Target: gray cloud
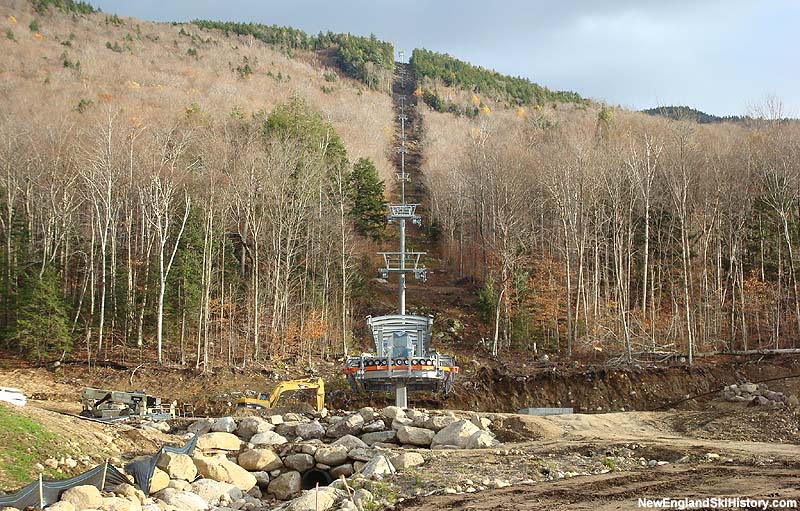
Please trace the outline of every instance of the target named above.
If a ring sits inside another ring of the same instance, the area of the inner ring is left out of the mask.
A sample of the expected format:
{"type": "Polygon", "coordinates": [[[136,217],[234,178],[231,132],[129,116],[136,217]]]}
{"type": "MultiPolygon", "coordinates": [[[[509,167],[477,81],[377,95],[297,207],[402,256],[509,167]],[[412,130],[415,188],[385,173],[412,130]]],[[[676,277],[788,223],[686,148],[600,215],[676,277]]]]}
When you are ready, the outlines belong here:
{"type": "Polygon", "coordinates": [[[336,2],[316,0],[273,1],[243,0],[214,1],[210,0],[135,1],[93,0],[104,11],[158,21],[183,21],[200,18],[258,22],[298,27],[310,33],[328,30],[366,35],[372,33],[395,44],[398,49],[427,48],[448,53],[468,61],[506,73],[524,76],[551,88],[575,90],[583,95],[636,109],[668,104],[687,104],[714,114],[745,114],[747,106],[772,93],[782,98],[792,116],[800,115],[800,70],[796,64],[800,47],[800,3],[790,0],[755,2],[747,0],[685,0],[663,1],[631,0],[578,0],[555,2],[511,0],[501,2],[412,0],[393,2],[382,0],[341,0],[336,2]]]}

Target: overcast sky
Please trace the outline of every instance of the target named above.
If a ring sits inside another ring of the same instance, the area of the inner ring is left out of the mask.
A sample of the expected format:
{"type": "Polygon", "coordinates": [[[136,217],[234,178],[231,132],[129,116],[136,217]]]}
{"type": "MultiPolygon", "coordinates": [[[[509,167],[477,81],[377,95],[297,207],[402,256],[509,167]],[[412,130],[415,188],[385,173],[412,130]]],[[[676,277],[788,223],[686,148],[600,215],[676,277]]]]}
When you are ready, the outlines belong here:
{"type": "Polygon", "coordinates": [[[800,117],[800,0],[535,0],[479,1],[406,0],[395,2],[376,0],[88,0],[106,12],[156,21],[185,21],[197,18],[219,20],[244,21],[293,26],[314,34],[320,31],[347,32],[362,35],[373,33],[409,53],[416,46],[450,54],[466,61],[513,75],[521,75],[550,88],[574,90],[582,95],[635,109],[664,105],[689,105],[712,114],[746,114],[750,105],[763,101],[768,94],[783,100],[788,116],[800,117]]]}

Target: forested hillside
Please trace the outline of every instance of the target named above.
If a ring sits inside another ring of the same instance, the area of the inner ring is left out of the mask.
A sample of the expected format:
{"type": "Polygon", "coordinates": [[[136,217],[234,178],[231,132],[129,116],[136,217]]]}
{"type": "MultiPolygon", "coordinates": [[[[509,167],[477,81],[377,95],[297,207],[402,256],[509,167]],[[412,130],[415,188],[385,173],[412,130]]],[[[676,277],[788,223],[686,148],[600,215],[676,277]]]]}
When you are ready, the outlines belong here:
{"type": "Polygon", "coordinates": [[[656,115],[666,117],[675,120],[691,120],[701,124],[708,123],[735,122],[741,123],[753,120],[749,117],[745,116],[726,116],[722,117],[706,113],[688,106],[663,106],[642,110],[642,112],[651,115],[656,115]]]}
{"type": "Polygon", "coordinates": [[[349,34],[321,33],[315,36],[309,36],[303,31],[289,27],[251,23],[219,22],[204,20],[196,20],[192,23],[202,28],[222,30],[226,34],[248,35],[268,44],[276,45],[285,50],[323,50],[331,48],[335,49],[335,59],[342,70],[350,76],[361,81],[373,89],[388,90],[391,73],[394,67],[394,49],[392,44],[378,40],[373,34],[368,38],[349,34]]]}
{"type": "Polygon", "coordinates": [[[797,256],[800,227],[800,130],[796,124],[753,121],[751,129],[732,124],[699,125],[690,121],[674,121],[606,107],[566,110],[546,108],[521,115],[498,111],[473,120],[426,112],[427,160],[424,172],[444,251],[456,272],[481,284],[481,315],[490,328],[486,341],[498,350],[535,349],[575,356],[631,358],[652,352],[692,355],[699,352],[797,347],[800,317],[797,277],[797,256]]]}
{"type": "Polygon", "coordinates": [[[540,105],[547,102],[557,102],[580,103],[584,101],[577,93],[564,91],[554,91],[521,77],[506,76],[492,70],[482,68],[457,59],[449,55],[418,48],[414,50],[410,62],[415,73],[422,86],[423,101],[438,112],[447,111],[457,113],[461,110],[477,116],[479,103],[475,102],[471,105],[462,105],[449,102],[440,97],[436,90],[438,84],[481,94],[497,102],[512,106],[540,105]]]}
{"type": "MultiPolygon", "coordinates": [[[[392,104],[382,85],[393,67],[392,46],[377,39],[329,33],[313,36],[284,27],[199,21],[189,24],[153,24],[92,11],[86,4],[51,0],[13,0],[4,15],[0,63],[0,240],[2,345],[43,361],[63,356],[145,358],[203,366],[215,361],[240,365],[269,358],[343,352],[362,316],[358,305],[378,300],[363,293],[371,272],[369,255],[383,236],[383,182],[391,178],[392,104]]],[[[446,261],[437,286],[460,289],[466,278],[479,288],[477,322],[460,338],[467,349],[482,346],[499,353],[534,349],[571,356],[634,358],[639,353],[680,353],[796,347],[800,326],[796,252],[800,233],[800,129],[796,123],[752,119],[745,123],[701,124],[612,108],[419,49],[412,55],[424,137],[421,200],[434,220],[423,232],[434,256],[446,261]]],[[[448,305],[473,307],[468,299],[448,305]]]]}
{"type": "MultiPolygon", "coordinates": [[[[352,79],[312,51],[299,48],[289,55],[282,47],[252,37],[184,24],[155,24],[92,11],[87,5],[66,1],[6,1],[0,45],[0,247],[0,346],[41,361],[63,358],[156,360],[166,363],[182,362],[203,367],[214,362],[241,365],[275,356],[308,356],[342,351],[352,329],[352,312],[362,281],[360,244],[369,244],[384,226],[362,212],[384,199],[381,178],[392,174],[385,152],[392,135],[391,97],[352,79]]],[[[371,40],[337,38],[339,50],[365,51],[371,40]]],[[[342,57],[356,67],[367,61],[342,57]]]]}

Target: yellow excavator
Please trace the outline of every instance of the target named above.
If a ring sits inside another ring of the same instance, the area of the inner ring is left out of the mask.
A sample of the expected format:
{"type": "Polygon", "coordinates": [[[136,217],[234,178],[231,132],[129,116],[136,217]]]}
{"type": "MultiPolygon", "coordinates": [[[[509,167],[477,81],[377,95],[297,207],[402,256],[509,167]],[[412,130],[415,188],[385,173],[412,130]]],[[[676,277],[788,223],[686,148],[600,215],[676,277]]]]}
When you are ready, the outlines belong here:
{"type": "Polygon", "coordinates": [[[241,398],[235,402],[236,407],[263,410],[271,409],[275,408],[282,394],[289,392],[312,390],[316,390],[316,410],[321,412],[325,405],[325,397],[324,382],[322,378],[309,378],[305,379],[289,380],[278,383],[270,393],[260,393],[258,398],[241,398]]]}

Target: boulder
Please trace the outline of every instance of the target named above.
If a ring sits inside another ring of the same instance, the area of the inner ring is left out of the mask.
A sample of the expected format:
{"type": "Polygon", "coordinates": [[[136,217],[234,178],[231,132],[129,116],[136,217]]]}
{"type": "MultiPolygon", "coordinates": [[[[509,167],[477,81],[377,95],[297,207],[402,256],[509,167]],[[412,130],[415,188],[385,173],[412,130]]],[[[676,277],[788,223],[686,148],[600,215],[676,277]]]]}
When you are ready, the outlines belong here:
{"type": "Polygon", "coordinates": [[[257,482],[255,477],[245,469],[223,457],[206,457],[200,456],[194,459],[198,471],[203,477],[231,484],[243,491],[251,489],[257,482]]]}
{"type": "Polygon", "coordinates": [[[739,389],[743,392],[741,393],[747,393],[751,394],[755,393],[758,389],[758,385],[750,383],[747,383],[739,385],[739,389]]]}
{"type": "Polygon", "coordinates": [[[267,491],[275,496],[278,500],[287,500],[301,489],[301,477],[299,472],[295,471],[291,471],[280,475],[269,483],[267,491]]]}
{"type": "Polygon", "coordinates": [[[364,424],[362,428],[362,433],[369,433],[383,431],[386,429],[386,424],[382,419],[378,419],[364,424]]]}
{"type": "Polygon", "coordinates": [[[284,420],[282,415],[273,415],[266,418],[271,424],[276,425],[283,424],[284,420]]]}
{"type": "Polygon", "coordinates": [[[424,427],[424,422],[428,419],[429,415],[425,411],[419,410],[406,410],[406,417],[412,420],[412,426],[417,427],[424,427]]]}
{"type": "Polygon", "coordinates": [[[348,448],[348,450],[361,447],[362,448],[369,447],[366,443],[357,437],[350,435],[345,435],[330,444],[332,446],[336,446],[340,445],[344,446],[348,448]]]}
{"type": "Polygon", "coordinates": [[[388,431],[382,431],[370,433],[366,433],[361,436],[361,440],[365,442],[366,444],[371,446],[377,442],[386,443],[392,443],[396,441],[397,435],[395,430],[390,430],[388,431]]]}
{"type": "Polygon", "coordinates": [[[253,435],[273,430],[274,426],[262,417],[252,416],[240,419],[236,431],[236,435],[248,441],[253,435]]]}
{"type": "Polygon", "coordinates": [[[257,481],[257,486],[260,488],[266,488],[269,483],[270,479],[270,474],[266,471],[258,471],[256,472],[252,472],[257,481]]]}
{"type": "MultiPolygon", "coordinates": [[[[246,495],[255,499],[262,499],[263,495],[263,494],[260,487],[259,486],[255,486],[250,490],[246,493],[246,495]]],[[[245,500],[248,497],[244,497],[245,500]]]]}
{"type": "Polygon", "coordinates": [[[466,420],[459,420],[438,431],[432,439],[431,447],[443,445],[454,445],[460,448],[466,448],[472,435],[479,431],[478,427],[471,422],[466,420]]]}
{"type": "Polygon", "coordinates": [[[364,421],[363,417],[359,414],[354,414],[335,424],[329,427],[325,435],[331,438],[339,438],[345,435],[358,435],[361,431],[364,421]]]}
{"type": "Polygon", "coordinates": [[[413,420],[407,417],[397,417],[392,422],[392,428],[396,430],[404,426],[413,426],[413,420]]]}
{"type": "Polygon", "coordinates": [[[166,488],[170,482],[170,478],[168,474],[159,468],[155,468],[152,476],[150,480],[150,493],[156,493],[166,488]]]}
{"type": "Polygon", "coordinates": [[[176,479],[174,480],[170,480],[168,487],[182,491],[191,491],[191,486],[189,482],[182,480],[176,479]]]}
{"type": "Polygon", "coordinates": [[[203,434],[198,438],[197,444],[197,448],[204,451],[207,450],[216,450],[239,451],[241,444],[241,440],[236,436],[230,433],[224,432],[214,432],[203,434]]]}
{"type": "Polygon", "coordinates": [[[308,454],[302,453],[287,456],[284,460],[284,465],[288,468],[301,472],[303,472],[313,467],[315,463],[314,457],[308,454]]]}
{"type": "Polygon", "coordinates": [[[299,446],[300,450],[300,452],[307,454],[309,454],[313,456],[318,448],[318,447],[319,446],[308,443],[304,443],[299,446]]]}
{"type": "Polygon", "coordinates": [[[116,497],[104,497],[98,508],[100,511],[140,511],[141,507],[140,504],[136,503],[124,498],[116,497]]]}
{"type": "Polygon", "coordinates": [[[237,430],[237,426],[235,420],[229,416],[225,416],[227,417],[222,417],[213,422],[211,426],[211,432],[223,432],[232,433],[237,430]]]}
{"type": "Polygon", "coordinates": [[[376,414],[374,408],[370,407],[366,407],[359,409],[357,413],[364,419],[364,423],[368,423],[374,421],[376,418],[376,414]]]}
{"type": "Polygon", "coordinates": [[[289,421],[287,420],[276,426],[274,431],[280,435],[287,437],[292,437],[296,436],[296,430],[297,426],[302,423],[299,421],[289,421]]]}
{"type": "Polygon", "coordinates": [[[403,426],[397,429],[397,437],[400,442],[404,444],[409,444],[418,446],[429,447],[434,437],[435,433],[431,430],[423,428],[408,426],[403,426]]]}
{"type": "Polygon", "coordinates": [[[333,446],[320,448],[315,452],[315,461],[331,466],[335,466],[340,465],[346,462],[348,458],[348,447],[340,445],[338,446],[333,446]]]}
{"type": "Polygon", "coordinates": [[[359,472],[367,479],[377,479],[379,480],[393,475],[396,471],[393,465],[385,455],[377,455],[363,466],[359,472]]]}
{"type": "Polygon", "coordinates": [[[397,470],[402,470],[424,464],[424,459],[421,454],[414,452],[407,452],[391,458],[390,460],[393,466],[397,470]]]}
{"type": "MultiPolygon", "coordinates": [[[[61,501],[47,507],[47,511],[80,511],[75,508],[70,502],[65,501],[61,501]]],[[[0,511],[11,510],[17,510],[14,508],[0,508],[0,511]]]]}
{"type": "Polygon", "coordinates": [[[60,500],[71,503],[77,510],[92,509],[98,508],[102,501],[102,496],[99,491],[95,486],[87,485],[78,486],[65,490],[60,496],[60,500]]]}
{"type": "Polygon", "coordinates": [[[391,421],[399,417],[404,418],[406,414],[402,409],[395,406],[387,406],[381,411],[381,415],[391,421]]]}
{"type": "Polygon", "coordinates": [[[208,419],[201,419],[191,424],[187,429],[188,432],[193,434],[202,435],[207,433],[211,431],[212,421],[208,419]]]}
{"type": "Polygon", "coordinates": [[[124,483],[116,486],[113,490],[116,495],[127,498],[132,501],[140,504],[144,504],[147,502],[147,498],[142,491],[129,484],[124,483]]]}
{"type": "Polygon", "coordinates": [[[257,446],[270,445],[281,445],[287,443],[287,438],[283,436],[275,431],[265,431],[267,432],[258,433],[250,438],[250,443],[257,446]]]}
{"type": "Polygon", "coordinates": [[[242,498],[243,492],[234,485],[209,479],[201,479],[191,484],[191,491],[199,496],[211,507],[219,505],[225,494],[225,500],[234,501],[242,498]]]}
{"type": "Polygon", "coordinates": [[[198,494],[168,488],[159,493],[159,498],[165,503],[181,510],[192,511],[205,511],[209,509],[208,504],[198,494]]]}
{"type": "Polygon", "coordinates": [[[304,492],[289,504],[287,511],[327,511],[333,508],[339,497],[338,490],[328,487],[321,487],[318,492],[313,490],[302,491],[304,492]]]}
{"type": "Polygon", "coordinates": [[[325,427],[317,421],[313,421],[311,422],[298,424],[295,429],[296,436],[301,437],[306,440],[311,439],[319,439],[323,438],[325,434],[325,427]]]}
{"type": "Polygon", "coordinates": [[[370,460],[376,455],[376,451],[374,449],[364,448],[355,448],[348,451],[348,458],[359,461],[363,461],[365,462],[370,460]]]}
{"type": "Polygon", "coordinates": [[[168,452],[163,452],[159,458],[157,463],[157,467],[166,472],[170,479],[179,479],[187,481],[193,481],[198,473],[192,460],[188,455],[168,452]]]}
{"type": "Polygon", "coordinates": [[[453,423],[457,421],[456,417],[450,416],[446,416],[441,415],[437,416],[432,416],[424,421],[424,427],[437,432],[453,423]]]}
{"type": "Polygon", "coordinates": [[[238,457],[238,464],[243,468],[249,471],[269,471],[277,469],[283,466],[281,459],[275,452],[269,449],[252,449],[241,453],[238,457]]]}
{"type": "Polygon", "coordinates": [[[495,440],[492,434],[486,431],[480,430],[472,435],[469,439],[467,443],[466,448],[471,449],[478,449],[489,448],[495,445],[495,440]]]}
{"type": "Polygon", "coordinates": [[[470,421],[478,428],[485,431],[489,431],[491,423],[490,419],[484,417],[480,417],[480,416],[476,414],[471,417],[470,421]]]}
{"type": "Polygon", "coordinates": [[[350,477],[354,472],[354,468],[352,464],[344,464],[332,468],[329,472],[333,479],[337,479],[342,476],[346,477],[350,477]]]}

